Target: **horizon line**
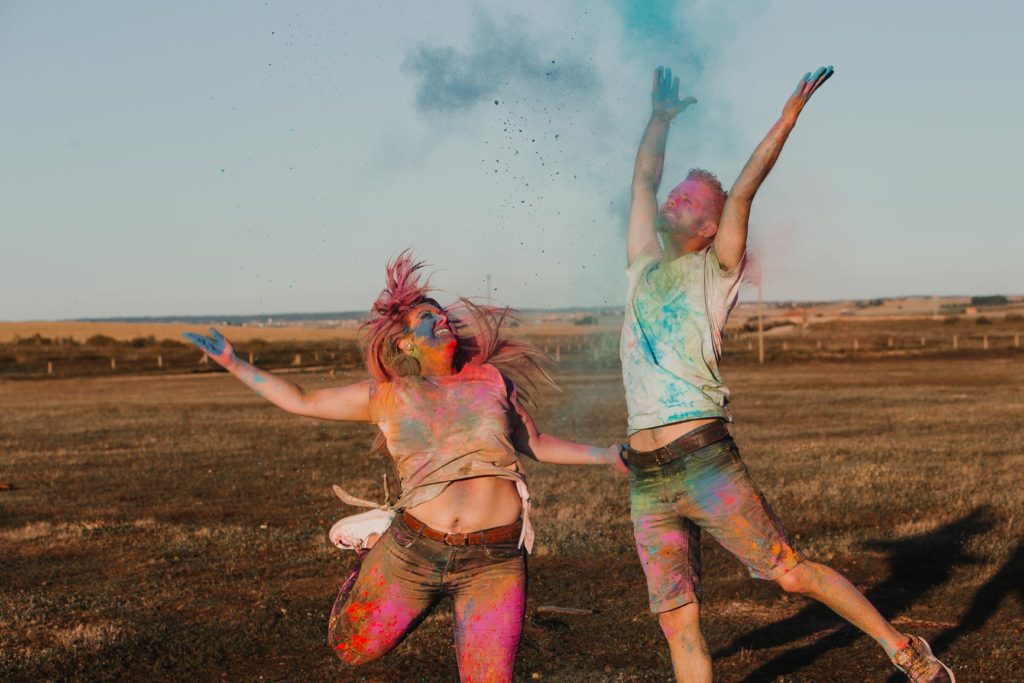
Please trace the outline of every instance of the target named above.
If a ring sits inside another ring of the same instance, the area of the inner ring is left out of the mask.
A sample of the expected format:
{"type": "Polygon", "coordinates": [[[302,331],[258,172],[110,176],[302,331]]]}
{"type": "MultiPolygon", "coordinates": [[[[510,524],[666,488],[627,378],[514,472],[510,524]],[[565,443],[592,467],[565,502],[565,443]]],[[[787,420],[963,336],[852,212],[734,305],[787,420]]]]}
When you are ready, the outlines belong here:
{"type": "MultiPolygon", "coordinates": [[[[189,322],[199,320],[221,321],[236,320],[275,319],[306,320],[361,319],[369,316],[370,310],[358,310],[334,311],[267,312],[222,314],[183,314],[124,316],[114,316],[43,319],[4,320],[0,322],[20,323],[43,322],[81,322],[134,323],[189,322]]],[[[1024,294],[984,295],[958,294],[934,295],[913,294],[895,296],[809,300],[783,299],[763,300],[764,304],[777,305],[781,304],[811,306],[846,302],[887,301],[911,299],[957,299],[996,296],[1004,296],[1011,303],[1024,301],[1024,294]]],[[[556,307],[525,307],[512,309],[521,313],[558,313],[563,312],[617,310],[623,308],[624,304],[609,305],[566,306],[556,307]]],[[[756,300],[736,303],[755,304],[756,300]]]]}

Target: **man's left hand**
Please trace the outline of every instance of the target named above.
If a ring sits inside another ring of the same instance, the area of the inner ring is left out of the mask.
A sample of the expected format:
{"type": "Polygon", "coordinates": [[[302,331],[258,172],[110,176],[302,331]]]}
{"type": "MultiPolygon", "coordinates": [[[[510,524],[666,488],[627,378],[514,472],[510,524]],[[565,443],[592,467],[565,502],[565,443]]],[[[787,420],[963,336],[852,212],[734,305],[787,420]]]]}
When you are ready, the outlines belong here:
{"type": "Polygon", "coordinates": [[[800,80],[795,90],[786,103],[783,110],[783,118],[794,124],[809,99],[834,73],[832,65],[819,67],[813,74],[809,72],[800,80]]]}

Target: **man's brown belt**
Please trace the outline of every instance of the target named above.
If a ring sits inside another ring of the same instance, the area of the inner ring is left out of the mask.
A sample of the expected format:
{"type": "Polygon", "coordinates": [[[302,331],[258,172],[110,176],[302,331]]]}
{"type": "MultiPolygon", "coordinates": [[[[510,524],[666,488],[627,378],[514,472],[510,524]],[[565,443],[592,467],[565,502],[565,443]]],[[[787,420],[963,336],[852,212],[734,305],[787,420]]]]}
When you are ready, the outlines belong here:
{"type": "Polygon", "coordinates": [[[686,456],[704,447],[730,437],[725,421],[717,421],[686,433],[667,445],[651,451],[637,451],[627,446],[624,452],[624,459],[630,466],[641,467],[660,466],[682,457],[686,456]]]}
{"type": "Polygon", "coordinates": [[[426,538],[453,546],[460,546],[518,541],[522,527],[522,522],[518,521],[510,524],[479,531],[465,533],[455,532],[444,532],[430,528],[407,511],[402,511],[402,518],[405,524],[414,532],[426,538]]]}

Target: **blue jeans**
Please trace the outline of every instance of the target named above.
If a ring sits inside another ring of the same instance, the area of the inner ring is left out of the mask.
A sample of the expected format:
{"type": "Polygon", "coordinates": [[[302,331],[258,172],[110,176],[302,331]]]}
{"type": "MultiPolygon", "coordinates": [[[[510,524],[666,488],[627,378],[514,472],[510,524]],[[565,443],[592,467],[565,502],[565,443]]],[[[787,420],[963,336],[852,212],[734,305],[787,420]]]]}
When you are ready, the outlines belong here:
{"type": "Polygon", "coordinates": [[[411,529],[399,513],[385,533],[363,557],[357,575],[346,581],[334,605],[330,619],[328,640],[341,660],[352,665],[376,659],[392,649],[413,630],[444,596],[453,597],[456,653],[461,679],[465,681],[511,681],[523,623],[526,588],[526,554],[516,541],[460,546],[453,546],[426,538],[411,529]]]}

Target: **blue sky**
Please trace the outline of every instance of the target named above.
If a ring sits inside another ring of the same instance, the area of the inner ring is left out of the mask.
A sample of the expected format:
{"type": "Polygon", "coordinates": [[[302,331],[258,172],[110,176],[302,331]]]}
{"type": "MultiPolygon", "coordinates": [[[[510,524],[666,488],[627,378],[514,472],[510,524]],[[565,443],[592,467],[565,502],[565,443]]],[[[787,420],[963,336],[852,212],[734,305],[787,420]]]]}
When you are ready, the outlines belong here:
{"type": "Polygon", "coordinates": [[[652,2],[642,13],[625,1],[486,3],[380,3],[21,2],[0,1],[0,320],[132,315],[205,314],[366,309],[382,285],[383,263],[407,246],[436,267],[435,284],[450,293],[483,296],[489,273],[495,299],[519,307],[620,305],[623,299],[624,221],[633,156],[648,113],[651,68],[670,64],[698,103],[677,120],[670,139],[663,194],[692,166],[707,166],[729,186],[803,72],[834,63],[837,74],[813,99],[755,203],[751,233],[768,298],[813,300],[897,295],[1024,293],[1024,240],[1016,207],[1024,114],[1019,38],[1024,12],[1016,2],[987,2],[652,2]]]}

